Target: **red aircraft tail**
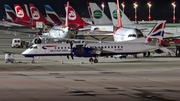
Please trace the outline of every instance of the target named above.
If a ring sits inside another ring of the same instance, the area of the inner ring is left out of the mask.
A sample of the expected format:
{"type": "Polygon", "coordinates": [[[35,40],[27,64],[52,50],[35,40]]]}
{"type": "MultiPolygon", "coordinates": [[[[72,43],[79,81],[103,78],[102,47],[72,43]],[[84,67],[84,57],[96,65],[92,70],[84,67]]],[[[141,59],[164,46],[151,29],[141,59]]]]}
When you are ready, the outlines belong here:
{"type": "Polygon", "coordinates": [[[14,4],[14,6],[17,18],[20,20],[25,21],[31,21],[31,17],[30,19],[29,17],[21,7],[19,4],[14,4]]]}
{"type": "Polygon", "coordinates": [[[29,5],[32,18],[34,21],[43,22],[47,22],[47,20],[45,18],[34,5],[35,4],[30,3],[29,5]]]}
{"type": "MultiPolygon", "coordinates": [[[[76,13],[76,12],[73,8],[73,7],[69,5],[68,10],[68,22],[70,27],[75,28],[82,28],[86,25],[88,24],[76,13]]],[[[64,4],[66,11],[67,9],[67,4],[64,4]]]]}

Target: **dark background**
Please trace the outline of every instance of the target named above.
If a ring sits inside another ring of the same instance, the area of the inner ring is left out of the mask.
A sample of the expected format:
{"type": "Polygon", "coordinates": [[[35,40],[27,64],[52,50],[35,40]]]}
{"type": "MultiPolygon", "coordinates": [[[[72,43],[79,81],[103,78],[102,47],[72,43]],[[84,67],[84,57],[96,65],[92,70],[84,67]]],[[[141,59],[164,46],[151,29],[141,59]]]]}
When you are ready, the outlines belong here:
{"type": "MultiPolygon", "coordinates": [[[[150,0],[151,2],[152,5],[151,10],[151,14],[152,20],[167,20],[168,22],[172,22],[173,10],[173,6],[170,4],[174,1],[176,2],[176,22],[179,22],[180,18],[179,20],[180,15],[179,12],[180,12],[179,7],[180,4],[179,3],[180,1],[176,0],[150,0]]],[[[65,16],[65,12],[64,5],[67,1],[68,0],[0,0],[0,17],[5,16],[4,9],[4,5],[5,3],[10,5],[13,9],[14,8],[13,4],[16,3],[20,4],[29,3],[34,3],[36,7],[40,10],[42,14],[45,14],[44,8],[44,4],[49,4],[56,12],[58,14],[62,16],[65,16]]],[[[125,14],[132,20],[134,20],[134,12],[133,3],[136,1],[138,4],[138,9],[137,13],[138,17],[137,20],[148,20],[148,8],[147,3],[149,0],[121,0],[118,2],[125,2],[125,14]]],[[[88,11],[87,9],[86,0],[69,0],[70,4],[77,12],[81,17],[89,17],[88,11]]],[[[107,2],[109,1],[114,2],[116,2],[116,0],[89,0],[89,1],[97,3],[101,8],[101,2],[105,2],[105,12],[108,16],[110,18],[109,10],[107,2]]]]}

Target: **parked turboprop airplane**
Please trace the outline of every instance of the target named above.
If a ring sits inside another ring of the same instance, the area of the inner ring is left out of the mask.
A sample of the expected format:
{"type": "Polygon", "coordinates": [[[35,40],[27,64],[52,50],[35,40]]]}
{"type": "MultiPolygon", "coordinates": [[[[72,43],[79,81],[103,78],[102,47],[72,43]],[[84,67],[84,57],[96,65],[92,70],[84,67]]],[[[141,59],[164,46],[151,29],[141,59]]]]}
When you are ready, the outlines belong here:
{"type": "MultiPolygon", "coordinates": [[[[118,42],[100,43],[83,43],[85,44],[79,43],[73,43],[75,44],[71,43],[73,42],[61,44],[36,44],[31,47],[23,52],[22,55],[26,57],[32,57],[33,59],[32,63],[33,62],[34,64],[34,57],[37,56],[71,56],[73,60],[73,56],[82,57],[90,57],[89,61],[97,63],[98,61],[97,57],[100,56],[104,56],[120,54],[136,54],[146,52],[150,50],[157,49],[159,48],[158,42],[156,39],[152,40],[151,38],[156,38],[159,40],[161,40],[163,36],[165,24],[165,22],[159,22],[153,29],[149,34],[149,36],[145,38],[139,38],[129,41],[118,42]],[[95,57],[95,59],[92,59],[92,57],[95,57]]],[[[86,41],[85,39],[84,41],[86,41]]]]}

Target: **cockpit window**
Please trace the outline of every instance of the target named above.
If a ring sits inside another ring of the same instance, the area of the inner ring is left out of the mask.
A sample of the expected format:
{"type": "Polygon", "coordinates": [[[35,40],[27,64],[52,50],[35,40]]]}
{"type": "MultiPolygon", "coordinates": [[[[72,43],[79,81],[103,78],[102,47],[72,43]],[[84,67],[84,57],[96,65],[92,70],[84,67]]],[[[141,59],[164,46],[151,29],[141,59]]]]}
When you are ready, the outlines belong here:
{"type": "Polygon", "coordinates": [[[38,49],[38,47],[36,46],[31,46],[30,49],[38,49]]]}
{"type": "Polygon", "coordinates": [[[32,46],[29,48],[32,49],[34,47],[32,46]]]}
{"type": "Polygon", "coordinates": [[[139,38],[144,37],[143,33],[140,31],[142,30],[136,29],[137,37],[139,38]]]}
{"type": "Polygon", "coordinates": [[[136,34],[129,34],[128,37],[137,37],[136,34]]]}
{"type": "Polygon", "coordinates": [[[33,49],[38,49],[37,45],[36,47],[35,45],[33,49]]]}

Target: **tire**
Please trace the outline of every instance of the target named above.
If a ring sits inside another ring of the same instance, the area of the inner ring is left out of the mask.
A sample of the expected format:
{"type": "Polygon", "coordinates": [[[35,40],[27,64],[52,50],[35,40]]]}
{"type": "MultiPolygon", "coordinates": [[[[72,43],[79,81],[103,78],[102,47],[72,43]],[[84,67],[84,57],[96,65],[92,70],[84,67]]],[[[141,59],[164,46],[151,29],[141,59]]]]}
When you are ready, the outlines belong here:
{"type": "Polygon", "coordinates": [[[91,58],[90,57],[89,62],[93,62],[93,59],[91,58]]]}
{"type": "Polygon", "coordinates": [[[94,63],[98,63],[98,59],[94,59],[94,63]]]}

